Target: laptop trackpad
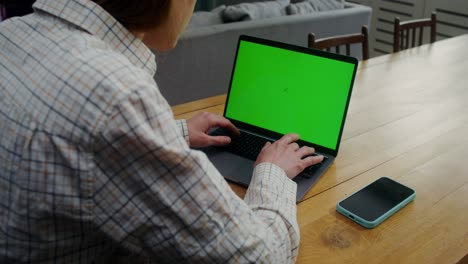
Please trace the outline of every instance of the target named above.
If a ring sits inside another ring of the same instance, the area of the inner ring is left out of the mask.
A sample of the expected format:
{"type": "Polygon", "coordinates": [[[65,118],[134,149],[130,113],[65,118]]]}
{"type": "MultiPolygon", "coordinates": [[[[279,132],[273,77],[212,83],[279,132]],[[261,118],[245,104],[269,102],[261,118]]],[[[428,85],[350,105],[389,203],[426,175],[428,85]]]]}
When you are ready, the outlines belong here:
{"type": "Polygon", "coordinates": [[[245,186],[249,185],[253,171],[254,161],[250,160],[234,154],[227,152],[224,150],[210,147],[202,149],[206,154],[210,160],[223,176],[228,180],[245,186]]]}

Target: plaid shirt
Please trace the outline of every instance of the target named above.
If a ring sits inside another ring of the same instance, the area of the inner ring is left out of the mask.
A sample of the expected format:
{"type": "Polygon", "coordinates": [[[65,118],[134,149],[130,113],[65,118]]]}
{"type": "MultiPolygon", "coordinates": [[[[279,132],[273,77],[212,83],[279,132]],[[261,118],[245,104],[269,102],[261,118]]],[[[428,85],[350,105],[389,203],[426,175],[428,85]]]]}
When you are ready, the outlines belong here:
{"type": "Polygon", "coordinates": [[[0,25],[0,263],[106,263],[113,254],[141,256],[158,263],[202,262],[207,263],[285,263],[294,262],[297,256],[299,239],[295,205],[296,185],[286,177],[284,171],[272,164],[262,163],[254,169],[252,181],[244,200],[235,195],[223,178],[203,153],[189,148],[186,121],[174,119],[170,107],[161,94],[153,78],[156,68],[154,56],[149,49],[99,6],[88,0],[38,0],[34,5],[35,13],[25,17],[8,19],[0,25]]]}

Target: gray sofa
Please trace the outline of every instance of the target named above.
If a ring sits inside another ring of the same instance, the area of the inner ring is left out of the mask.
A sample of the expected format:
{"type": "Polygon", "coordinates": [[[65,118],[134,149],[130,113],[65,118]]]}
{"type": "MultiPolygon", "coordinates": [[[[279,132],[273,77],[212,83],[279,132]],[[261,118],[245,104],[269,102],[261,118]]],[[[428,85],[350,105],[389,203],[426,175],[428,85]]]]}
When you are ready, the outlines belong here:
{"type": "MultiPolygon", "coordinates": [[[[369,25],[372,11],[369,7],[350,3],[346,3],[344,9],[300,15],[292,15],[270,18],[190,28],[183,33],[176,48],[168,52],[162,53],[155,52],[158,68],[155,78],[162,93],[172,106],[177,104],[226,93],[228,89],[238,37],[243,34],[270,39],[307,47],[307,36],[309,32],[314,32],[318,38],[336,35],[360,32],[361,25],[369,25]]],[[[352,56],[361,57],[359,47],[354,47],[352,56]]]]}

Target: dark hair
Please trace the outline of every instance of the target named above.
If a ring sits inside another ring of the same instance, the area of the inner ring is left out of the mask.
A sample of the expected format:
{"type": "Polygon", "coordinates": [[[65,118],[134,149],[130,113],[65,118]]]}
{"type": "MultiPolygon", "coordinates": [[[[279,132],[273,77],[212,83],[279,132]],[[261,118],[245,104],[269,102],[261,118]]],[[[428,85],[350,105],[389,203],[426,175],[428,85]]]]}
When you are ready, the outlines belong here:
{"type": "Polygon", "coordinates": [[[152,28],[157,25],[168,16],[169,6],[170,0],[91,0],[93,1],[102,7],[116,19],[128,29],[139,30],[152,28]]]}
{"type": "Polygon", "coordinates": [[[29,14],[33,12],[32,6],[35,0],[16,0],[14,1],[0,0],[1,15],[1,19],[0,21],[5,20],[8,18],[16,16],[21,16],[29,14]]]}

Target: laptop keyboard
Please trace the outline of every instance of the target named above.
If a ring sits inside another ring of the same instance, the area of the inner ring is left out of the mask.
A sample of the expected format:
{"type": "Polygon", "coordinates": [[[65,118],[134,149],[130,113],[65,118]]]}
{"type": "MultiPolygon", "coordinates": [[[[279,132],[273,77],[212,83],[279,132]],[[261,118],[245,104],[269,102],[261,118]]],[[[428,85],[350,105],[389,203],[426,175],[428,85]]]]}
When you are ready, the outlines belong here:
{"type": "MultiPolygon", "coordinates": [[[[240,136],[233,136],[231,132],[226,129],[218,128],[209,134],[213,136],[227,135],[231,137],[231,142],[229,145],[221,147],[230,152],[255,161],[258,155],[263,147],[269,140],[249,133],[241,133],[240,136]]],[[[314,174],[316,170],[318,170],[327,158],[328,157],[324,156],[324,160],[320,163],[308,167],[298,176],[305,178],[311,178],[314,174]]]]}
{"type": "Polygon", "coordinates": [[[255,161],[257,157],[261,150],[268,140],[264,138],[260,137],[247,133],[241,133],[240,136],[232,136],[232,133],[224,129],[220,128],[209,134],[214,136],[223,135],[227,135],[231,137],[231,142],[229,145],[222,147],[230,152],[255,161]]]}

